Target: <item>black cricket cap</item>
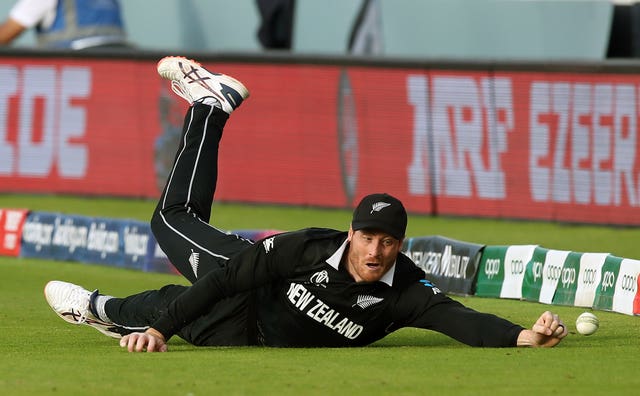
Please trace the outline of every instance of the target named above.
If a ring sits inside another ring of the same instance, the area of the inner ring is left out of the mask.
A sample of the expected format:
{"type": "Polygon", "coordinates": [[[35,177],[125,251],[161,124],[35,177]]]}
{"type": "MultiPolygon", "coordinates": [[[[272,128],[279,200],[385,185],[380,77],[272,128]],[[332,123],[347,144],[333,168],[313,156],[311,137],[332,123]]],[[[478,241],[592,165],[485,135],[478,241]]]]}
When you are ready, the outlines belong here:
{"type": "Polygon", "coordinates": [[[407,223],[407,213],[401,201],[391,195],[384,193],[377,193],[365,196],[360,202],[353,212],[353,217],[351,226],[354,231],[365,229],[373,229],[385,232],[397,239],[403,239],[405,235],[407,223]]]}

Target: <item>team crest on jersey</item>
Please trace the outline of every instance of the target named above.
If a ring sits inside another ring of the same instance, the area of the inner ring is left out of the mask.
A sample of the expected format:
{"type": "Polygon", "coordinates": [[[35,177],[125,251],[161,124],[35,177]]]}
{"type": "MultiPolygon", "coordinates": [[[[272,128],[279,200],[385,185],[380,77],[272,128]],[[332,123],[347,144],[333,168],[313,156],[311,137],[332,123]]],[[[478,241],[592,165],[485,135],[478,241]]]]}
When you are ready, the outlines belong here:
{"type": "Polygon", "coordinates": [[[329,280],[329,276],[327,271],[326,270],[322,270],[315,273],[310,277],[310,282],[316,285],[317,286],[325,287],[326,289],[326,284],[328,284],[329,280]]]}
{"type": "Polygon", "coordinates": [[[358,306],[363,309],[365,309],[382,301],[383,301],[383,298],[381,298],[369,295],[359,295],[355,304],[352,305],[352,307],[358,306]]]}
{"type": "Polygon", "coordinates": [[[432,291],[433,291],[434,295],[442,292],[441,291],[441,290],[434,285],[431,281],[424,279],[420,280],[420,281],[424,286],[428,287],[431,287],[432,291]]]}
{"type": "Polygon", "coordinates": [[[266,253],[269,253],[272,248],[273,248],[274,244],[274,237],[269,237],[271,238],[268,238],[263,241],[263,245],[266,253]]]}

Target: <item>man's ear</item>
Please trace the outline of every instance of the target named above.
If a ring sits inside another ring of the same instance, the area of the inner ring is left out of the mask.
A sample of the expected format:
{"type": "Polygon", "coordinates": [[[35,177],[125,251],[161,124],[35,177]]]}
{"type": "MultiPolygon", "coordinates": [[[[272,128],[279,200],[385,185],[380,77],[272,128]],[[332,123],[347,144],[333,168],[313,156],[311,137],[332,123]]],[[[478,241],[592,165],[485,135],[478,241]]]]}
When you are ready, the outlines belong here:
{"type": "Polygon", "coordinates": [[[354,232],[351,225],[349,227],[347,242],[348,241],[350,242],[352,239],[354,232]]]}

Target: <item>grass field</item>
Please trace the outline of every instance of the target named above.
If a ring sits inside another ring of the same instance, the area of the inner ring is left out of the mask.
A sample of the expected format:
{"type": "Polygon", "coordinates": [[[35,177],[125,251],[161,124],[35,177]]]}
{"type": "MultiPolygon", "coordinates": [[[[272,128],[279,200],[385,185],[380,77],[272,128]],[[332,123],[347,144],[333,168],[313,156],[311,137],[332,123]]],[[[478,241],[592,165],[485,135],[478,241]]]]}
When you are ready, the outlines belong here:
{"type": "MultiPolygon", "coordinates": [[[[0,395],[94,395],[214,395],[218,394],[339,395],[436,395],[537,395],[541,394],[634,395],[640,390],[638,367],[640,352],[640,318],[596,310],[602,326],[594,336],[584,337],[575,333],[574,319],[585,309],[507,300],[455,297],[475,309],[492,312],[527,326],[545,309],[557,311],[567,322],[570,334],[560,346],[552,349],[473,349],[433,332],[405,329],[369,347],[348,349],[195,348],[176,339],[170,341],[170,352],[165,354],[129,354],[117,346],[117,342],[86,326],[72,326],[59,319],[49,308],[42,295],[42,288],[49,279],[62,279],[118,296],[171,283],[182,283],[181,278],[171,275],[147,273],[85,264],[0,257],[0,395]]],[[[408,236],[437,234],[477,243],[496,244],[536,243],[546,247],[590,252],[605,251],[624,257],[639,258],[640,230],[635,229],[473,219],[438,218],[411,216],[408,236]]],[[[349,222],[348,211],[218,204],[214,209],[215,225],[229,229],[256,228],[294,229],[311,225],[344,228],[349,222]]],[[[25,207],[30,209],[109,217],[147,219],[155,203],[149,201],[10,195],[0,197],[0,207],[25,207]]]]}

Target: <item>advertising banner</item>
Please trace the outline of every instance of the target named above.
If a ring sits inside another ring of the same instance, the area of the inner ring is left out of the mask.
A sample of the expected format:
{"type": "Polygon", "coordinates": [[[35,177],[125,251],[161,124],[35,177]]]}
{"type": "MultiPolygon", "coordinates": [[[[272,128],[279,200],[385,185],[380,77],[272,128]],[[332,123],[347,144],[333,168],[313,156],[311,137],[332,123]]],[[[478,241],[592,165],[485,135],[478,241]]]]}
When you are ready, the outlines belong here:
{"type": "Polygon", "coordinates": [[[633,311],[634,315],[640,315],[640,276],[639,276],[636,283],[637,286],[636,291],[636,295],[634,299],[633,307],[633,311]]]}
{"type": "Polygon", "coordinates": [[[577,280],[577,287],[573,304],[575,306],[592,308],[594,305],[595,297],[601,276],[603,267],[607,257],[610,256],[606,253],[583,253],[580,259],[580,268],[577,280]]]}
{"type": "Polygon", "coordinates": [[[637,286],[640,273],[640,261],[625,258],[621,262],[615,286],[615,291],[612,304],[612,310],[616,312],[632,315],[634,314],[633,304],[638,291],[637,286]]]}
{"type": "Polygon", "coordinates": [[[518,299],[522,298],[522,291],[525,268],[531,260],[537,245],[512,245],[507,249],[504,260],[504,279],[500,295],[501,298],[513,298],[518,299]]]}
{"type": "Polygon", "coordinates": [[[596,291],[594,302],[594,308],[604,310],[613,310],[613,304],[617,281],[619,276],[619,272],[623,258],[609,255],[606,259],[602,269],[601,274],[596,291]]]}
{"type": "Polygon", "coordinates": [[[490,245],[485,247],[481,256],[476,285],[476,295],[484,297],[500,297],[505,277],[504,260],[509,246],[496,246],[490,245]]]}
{"type": "Polygon", "coordinates": [[[149,252],[153,250],[155,246],[155,239],[152,234],[149,223],[138,222],[127,220],[120,220],[118,224],[117,230],[122,239],[121,249],[123,254],[123,266],[132,269],[144,270],[149,252]]]}
{"type": "Polygon", "coordinates": [[[577,288],[578,275],[580,271],[580,261],[583,254],[575,252],[570,252],[566,257],[560,273],[560,277],[557,282],[555,292],[552,301],[553,304],[560,305],[567,305],[572,306],[574,302],[577,288]]]}
{"type": "MultiPolygon", "coordinates": [[[[230,117],[222,142],[217,200],[351,208],[365,193],[389,192],[402,200],[409,212],[632,225],[640,225],[640,144],[638,140],[640,74],[568,73],[533,71],[501,71],[488,64],[486,70],[418,68],[253,63],[203,62],[207,68],[235,76],[248,86],[252,96],[230,117]],[[286,103],[283,107],[282,86],[286,86],[286,103]]],[[[0,192],[70,193],[157,198],[173,159],[187,103],[173,95],[155,71],[156,60],[4,57],[0,62],[0,192]]]]}
{"type": "Polygon", "coordinates": [[[640,291],[638,286],[640,274],[640,261],[636,260],[608,255],[602,267],[601,272],[595,294],[593,307],[596,309],[613,311],[630,315],[639,314],[640,312],[638,304],[640,291]]]}
{"type": "Polygon", "coordinates": [[[415,262],[417,266],[424,270],[428,279],[444,292],[469,295],[474,294],[475,290],[475,281],[483,245],[460,241],[440,236],[428,236],[409,238],[405,239],[402,251],[415,262]]]}
{"type": "MultiPolygon", "coordinates": [[[[54,249],[54,232],[57,226],[62,223],[60,214],[43,212],[30,212],[24,224],[22,238],[21,257],[32,257],[36,258],[65,260],[70,259],[72,253],[78,245],[78,243],[83,243],[86,238],[86,226],[80,229],[62,226],[62,232],[56,234],[55,238],[58,242],[62,238],[58,235],[64,234],[67,241],[66,254],[64,249],[54,249]]],[[[73,222],[70,219],[64,223],[73,222]]],[[[83,220],[82,223],[86,224],[83,220]]]]}
{"type": "Polygon", "coordinates": [[[549,250],[538,246],[534,250],[530,261],[526,264],[522,287],[522,298],[529,301],[534,301],[538,302],[540,299],[540,295],[544,280],[544,270],[546,262],[546,257],[549,250]]]}
{"type": "Polygon", "coordinates": [[[42,212],[30,212],[25,222],[22,237],[23,241],[20,256],[107,265],[154,272],[177,273],[166,256],[158,246],[148,223],[127,219],[110,219],[42,212]]]}
{"type": "Polygon", "coordinates": [[[4,209],[0,208],[0,255],[7,256],[18,256],[21,248],[21,238],[23,225],[29,210],[21,209],[4,209]]]}
{"type": "Polygon", "coordinates": [[[542,285],[540,292],[540,298],[539,300],[541,303],[552,304],[558,285],[559,284],[566,259],[571,252],[569,251],[563,251],[552,249],[547,251],[542,274],[543,274],[542,285]]]}
{"type": "Polygon", "coordinates": [[[4,58],[0,61],[0,185],[3,191],[56,193],[73,193],[134,196],[156,195],[153,173],[153,143],[159,128],[156,111],[159,95],[158,78],[152,74],[152,62],[145,62],[150,70],[147,78],[141,77],[142,66],[136,61],[111,59],[107,61],[57,58],[4,58]]]}

